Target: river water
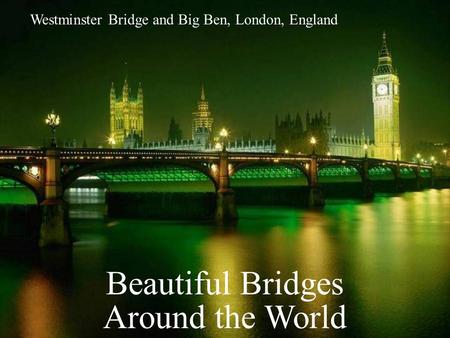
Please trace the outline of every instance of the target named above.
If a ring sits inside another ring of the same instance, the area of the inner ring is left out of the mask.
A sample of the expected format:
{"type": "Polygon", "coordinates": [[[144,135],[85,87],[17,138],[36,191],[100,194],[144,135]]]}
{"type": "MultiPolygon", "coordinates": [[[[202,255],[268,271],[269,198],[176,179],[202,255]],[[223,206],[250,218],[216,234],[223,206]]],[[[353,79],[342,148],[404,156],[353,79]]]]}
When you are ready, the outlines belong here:
{"type": "Polygon", "coordinates": [[[71,210],[72,233],[77,240],[72,250],[45,250],[38,252],[0,254],[0,337],[153,337],[157,336],[178,337],[400,337],[444,336],[449,332],[450,286],[450,193],[448,189],[406,193],[399,196],[378,196],[371,204],[353,200],[330,200],[323,210],[317,211],[267,207],[243,207],[239,209],[240,218],[237,226],[220,228],[209,223],[133,220],[103,220],[102,192],[98,190],[74,190],[69,197],[74,204],[71,210]],[[121,296],[106,296],[108,285],[106,271],[122,271],[129,278],[174,278],[180,274],[186,276],[188,269],[193,274],[205,269],[215,278],[228,270],[231,296],[134,296],[129,293],[121,296]],[[298,296],[274,295],[240,296],[241,271],[256,271],[264,278],[275,278],[278,270],[282,279],[290,278],[293,271],[297,271],[301,279],[342,279],[344,292],[340,295],[318,296],[314,302],[306,303],[298,296]],[[206,328],[201,330],[102,330],[115,304],[125,319],[128,312],[181,312],[192,313],[204,304],[206,328]],[[330,312],[345,304],[345,330],[313,329],[301,330],[291,325],[286,329],[273,330],[264,305],[296,305],[296,311],[317,312],[326,304],[330,312]],[[227,305],[238,313],[255,313],[256,323],[253,329],[217,329],[212,313],[227,305]]]}

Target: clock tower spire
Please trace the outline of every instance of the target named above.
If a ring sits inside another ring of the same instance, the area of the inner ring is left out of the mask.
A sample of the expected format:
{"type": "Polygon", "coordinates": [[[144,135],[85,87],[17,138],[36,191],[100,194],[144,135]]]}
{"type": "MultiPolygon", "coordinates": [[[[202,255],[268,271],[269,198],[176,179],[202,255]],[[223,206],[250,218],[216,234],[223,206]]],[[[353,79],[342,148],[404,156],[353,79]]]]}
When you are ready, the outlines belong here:
{"type": "Polygon", "coordinates": [[[374,117],[375,157],[385,159],[392,160],[401,159],[399,117],[399,103],[400,99],[399,88],[400,83],[398,75],[392,64],[392,57],[387,45],[386,33],[382,34],[382,45],[378,55],[378,63],[373,72],[372,83],[372,92],[374,117]]]}

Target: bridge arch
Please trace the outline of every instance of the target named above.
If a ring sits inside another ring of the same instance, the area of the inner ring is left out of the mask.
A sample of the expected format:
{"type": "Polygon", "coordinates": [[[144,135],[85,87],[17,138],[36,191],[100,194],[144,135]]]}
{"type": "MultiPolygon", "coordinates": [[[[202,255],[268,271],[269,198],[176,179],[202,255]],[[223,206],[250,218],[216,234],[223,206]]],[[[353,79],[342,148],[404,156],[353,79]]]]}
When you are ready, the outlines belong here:
{"type": "MultiPolygon", "coordinates": [[[[0,177],[1,177],[13,180],[21,184],[30,190],[34,195],[38,204],[44,200],[44,190],[42,182],[37,178],[29,174],[18,169],[6,167],[0,167],[0,177]]],[[[41,167],[39,170],[42,171],[41,167]]]]}
{"type": "Polygon", "coordinates": [[[395,179],[397,174],[396,173],[397,170],[396,167],[390,165],[386,165],[377,163],[370,166],[369,165],[369,170],[368,174],[370,179],[379,178],[388,176],[389,179],[395,179]]]}
{"type": "Polygon", "coordinates": [[[405,166],[401,166],[399,169],[399,178],[406,179],[417,179],[418,177],[418,171],[415,167],[405,166]]]}
{"type": "Polygon", "coordinates": [[[135,163],[128,161],[116,161],[113,163],[100,163],[84,165],[74,168],[64,175],[62,177],[62,182],[63,190],[65,190],[80,177],[90,174],[95,176],[97,172],[102,171],[122,169],[149,169],[169,167],[187,168],[195,170],[204,175],[207,179],[213,183],[215,191],[218,189],[218,183],[210,167],[199,163],[181,163],[173,161],[155,161],[140,163],[135,163]]]}
{"type": "MultiPolygon", "coordinates": [[[[284,168],[290,170],[285,174],[289,175],[293,175],[292,169],[296,173],[298,173],[298,178],[305,178],[310,185],[310,179],[309,174],[306,168],[301,164],[295,164],[291,162],[283,161],[277,162],[269,162],[271,163],[263,162],[253,162],[247,163],[243,162],[234,164],[232,164],[231,171],[230,175],[231,179],[236,179],[236,174],[243,171],[247,169],[262,169],[262,170],[266,169],[275,168],[275,169],[284,168]]],[[[288,178],[295,178],[295,176],[292,176],[288,178]]],[[[277,178],[282,178],[281,176],[277,178]]]]}
{"type": "Polygon", "coordinates": [[[419,168],[421,169],[417,170],[417,174],[419,177],[426,178],[430,178],[432,175],[432,168],[419,168]]]}
{"type": "Polygon", "coordinates": [[[320,164],[318,169],[319,183],[321,177],[337,177],[354,176],[358,176],[362,181],[363,177],[363,174],[361,166],[357,164],[350,162],[342,162],[340,163],[332,163],[320,164]]]}

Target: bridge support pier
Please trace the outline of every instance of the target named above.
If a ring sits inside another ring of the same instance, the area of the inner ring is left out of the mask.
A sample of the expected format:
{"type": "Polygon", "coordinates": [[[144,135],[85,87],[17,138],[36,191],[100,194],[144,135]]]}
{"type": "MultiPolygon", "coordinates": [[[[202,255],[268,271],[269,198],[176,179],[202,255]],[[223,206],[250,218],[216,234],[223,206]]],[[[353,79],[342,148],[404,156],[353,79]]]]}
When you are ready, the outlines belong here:
{"type": "Polygon", "coordinates": [[[56,200],[46,200],[40,204],[41,216],[41,225],[39,243],[39,247],[58,246],[70,246],[72,243],[70,233],[70,231],[67,220],[67,208],[66,203],[62,200],[56,200]]]}
{"type": "Polygon", "coordinates": [[[362,175],[362,198],[365,200],[372,200],[374,197],[373,185],[369,177],[369,164],[368,159],[366,156],[363,163],[361,177],[362,175]]]}
{"type": "Polygon", "coordinates": [[[308,206],[313,207],[321,207],[325,205],[325,200],[323,194],[323,193],[320,187],[316,186],[317,187],[310,187],[309,191],[308,202],[308,206]]]}
{"type": "Polygon", "coordinates": [[[371,200],[374,198],[374,194],[372,182],[369,180],[363,180],[362,184],[363,184],[362,198],[365,200],[371,200]]]}
{"type": "Polygon", "coordinates": [[[317,156],[313,155],[310,162],[309,169],[309,187],[308,206],[313,207],[321,207],[325,205],[325,200],[321,189],[318,184],[318,171],[317,156]]]}
{"type": "Polygon", "coordinates": [[[394,190],[397,194],[398,193],[404,192],[404,188],[402,180],[400,177],[395,177],[394,182],[394,190]]]}
{"type": "Polygon", "coordinates": [[[41,223],[39,243],[39,247],[56,246],[69,246],[72,244],[67,214],[67,206],[63,199],[63,193],[60,176],[60,164],[59,151],[56,149],[49,149],[46,153],[45,189],[45,200],[40,204],[41,218],[41,223]]]}
{"type": "Polygon", "coordinates": [[[216,221],[220,224],[231,221],[236,220],[238,216],[235,200],[235,195],[234,191],[230,188],[229,167],[228,155],[225,150],[220,153],[218,172],[218,188],[216,193],[217,197],[216,214],[215,212],[216,221]]]}
{"type": "Polygon", "coordinates": [[[414,170],[416,178],[416,190],[418,191],[423,190],[424,187],[423,180],[420,174],[421,171],[420,164],[414,170]]]}
{"type": "Polygon", "coordinates": [[[399,161],[397,158],[397,163],[394,170],[394,191],[397,193],[403,192],[404,189],[401,177],[401,173],[400,168],[399,161]]]}
{"type": "Polygon", "coordinates": [[[235,220],[238,218],[237,210],[235,200],[235,194],[233,190],[230,189],[225,191],[217,191],[216,219],[218,223],[222,223],[235,220]]]}

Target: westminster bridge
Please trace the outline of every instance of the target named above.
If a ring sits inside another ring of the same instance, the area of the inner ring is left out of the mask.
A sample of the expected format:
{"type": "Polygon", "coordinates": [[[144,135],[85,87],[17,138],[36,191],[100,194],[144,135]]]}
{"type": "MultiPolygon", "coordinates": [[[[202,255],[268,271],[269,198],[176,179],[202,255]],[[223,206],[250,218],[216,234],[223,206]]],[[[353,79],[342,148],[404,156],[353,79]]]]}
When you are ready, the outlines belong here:
{"type": "Polygon", "coordinates": [[[348,169],[359,175],[362,185],[362,195],[366,198],[373,197],[371,174],[388,171],[394,177],[391,183],[395,187],[401,185],[402,176],[413,177],[419,188],[423,179],[427,177],[432,181],[436,174],[434,166],[400,161],[390,161],[365,157],[359,158],[325,155],[307,155],[264,153],[242,153],[222,151],[210,152],[159,150],[98,149],[62,148],[33,148],[0,148],[0,176],[19,182],[33,191],[40,206],[41,225],[40,232],[40,245],[71,245],[70,231],[65,212],[64,191],[79,178],[86,175],[94,175],[98,172],[117,169],[128,170],[135,168],[151,168],[169,166],[187,168],[209,179],[214,186],[216,195],[216,205],[215,216],[218,222],[236,219],[238,217],[236,209],[235,194],[230,184],[230,179],[251,168],[286,168],[297,171],[306,178],[308,187],[308,206],[323,206],[325,202],[319,181],[319,173],[332,168],[348,169]]]}

